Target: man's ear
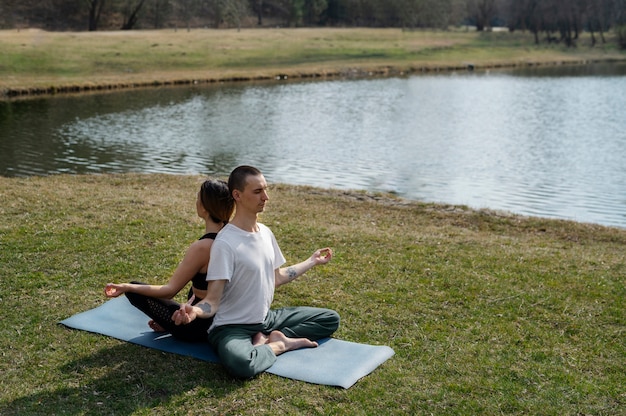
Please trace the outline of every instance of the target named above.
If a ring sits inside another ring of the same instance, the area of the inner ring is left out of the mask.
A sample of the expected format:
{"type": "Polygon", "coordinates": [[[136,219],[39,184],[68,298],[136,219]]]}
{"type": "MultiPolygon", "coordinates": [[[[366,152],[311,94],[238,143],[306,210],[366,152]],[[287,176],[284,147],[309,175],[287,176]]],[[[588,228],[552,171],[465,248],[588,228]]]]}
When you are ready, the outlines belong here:
{"type": "Polygon", "coordinates": [[[233,189],[232,196],[235,201],[241,200],[240,199],[240,191],[236,189],[234,191],[233,189]]]}

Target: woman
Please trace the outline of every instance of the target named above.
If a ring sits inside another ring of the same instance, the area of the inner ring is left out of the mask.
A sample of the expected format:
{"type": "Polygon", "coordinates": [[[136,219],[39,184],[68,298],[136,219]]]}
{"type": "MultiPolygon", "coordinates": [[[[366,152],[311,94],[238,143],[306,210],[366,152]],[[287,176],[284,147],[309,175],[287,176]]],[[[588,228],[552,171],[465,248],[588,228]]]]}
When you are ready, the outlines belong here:
{"type": "Polygon", "coordinates": [[[175,325],[171,318],[174,312],[180,308],[180,304],[171,299],[191,281],[192,285],[188,295],[189,303],[194,303],[203,299],[206,295],[207,284],[206,275],[212,243],[217,234],[230,219],[234,209],[234,202],[229,193],[227,184],[223,181],[215,180],[207,180],[202,184],[197,196],[196,204],[197,214],[205,221],[205,234],[191,245],[169,281],[164,285],[150,285],[138,282],[118,284],[110,283],[105,286],[105,296],[110,297],[117,297],[124,293],[132,304],[142,311],[152,319],[148,324],[153,330],[170,332],[176,338],[187,341],[206,341],[207,331],[213,319],[202,319],[194,321],[192,325],[175,325]]]}

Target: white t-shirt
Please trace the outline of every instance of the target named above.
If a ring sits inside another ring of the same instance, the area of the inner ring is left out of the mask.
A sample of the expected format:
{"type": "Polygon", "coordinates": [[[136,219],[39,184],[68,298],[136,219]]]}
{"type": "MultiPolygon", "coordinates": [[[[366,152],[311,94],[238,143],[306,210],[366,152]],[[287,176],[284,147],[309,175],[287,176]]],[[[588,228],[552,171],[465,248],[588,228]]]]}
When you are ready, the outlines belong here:
{"type": "Polygon", "coordinates": [[[231,324],[257,324],[263,322],[269,310],[273,299],[275,287],[275,279],[274,270],[282,266],[286,261],[271,230],[263,224],[258,223],[259,232],[248,232],[228,223],[218,234],[211,247],[211,259],[209,263],[207,274],[207,281],[218,280],[227,280],[219,307],[210,330],[214,327],[231,324]]]}

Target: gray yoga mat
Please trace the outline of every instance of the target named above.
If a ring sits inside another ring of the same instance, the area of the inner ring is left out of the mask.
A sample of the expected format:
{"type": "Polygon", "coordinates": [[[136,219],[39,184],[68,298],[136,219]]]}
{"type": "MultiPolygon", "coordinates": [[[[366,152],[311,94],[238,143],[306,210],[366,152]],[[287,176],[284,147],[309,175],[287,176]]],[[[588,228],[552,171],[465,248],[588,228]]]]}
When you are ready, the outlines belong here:
{"type": "MultiPolygon", "coordinates": [[[[276,362],[267,372],[280,376],[311,383],[338,386],[346,389],[352,386],[361,378],[369,374],[395,354],[389,346],[378,346],[344,341],[332,338],[318,340],[319,347],[288,352],[279,356],[276,362]]],[[[147,325],[149,318],[130,304],[124,296],[110,300],[96,308],[77,314],[62,321],[60,323],[70,328],[101,334],[132,343],[163,351],[192,357],[209,362],[219,363],[219,359],[207,343],[190,343],[177,340],[167,334],[153,332],[147,325]]]]}

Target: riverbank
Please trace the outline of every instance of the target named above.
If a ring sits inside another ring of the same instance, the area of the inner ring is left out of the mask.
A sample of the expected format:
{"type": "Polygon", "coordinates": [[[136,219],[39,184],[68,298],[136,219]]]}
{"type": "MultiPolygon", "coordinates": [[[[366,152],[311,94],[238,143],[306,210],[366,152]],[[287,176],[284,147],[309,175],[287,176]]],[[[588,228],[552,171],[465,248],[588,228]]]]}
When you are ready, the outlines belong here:
{"type": "Polygon", "coordinates": [[[397,354],[348,390],[308,384],[265,374],[248,381],[233,380],[220,366],[155,351],[86,332],[69,330],[57,324],[60,320],[105,302],[102,290],[106,283],[137,279],[156,284],[167,280],[187,248],[204,231],[195,213],[194,198],[201,176],[121,174],[117,175],[63,175],[0,179],[0,303],[3,313],[0,341],[3,387],[0,394],[0,414],[83,414],[86,408],[97,414],[325,414],[348,415],[391,414],[620,414],[625,404],[626,375],[623,370],[626,290],[624,285],[626,230],[566,221],[540,219],[450,206],[405,201],[394,196],[271,184],[269,204],[261,219],[273,229],[289,262],[305,258],[317,247],[331,245],[336,255],[331,263],[278,290],[273,305],[312,305],[336,309],[343,319],[336,338],[350,341],[391,346],[397,354]]]}
{"type": "Polygon", "coordinates": [[[458,71],[543,65],[563,65],[626,60],[626,52],[618,50],[612,41],[592,48],[590,40],[583,34],[576,48],[566,48],[561,45],[535,45],[532,34],[500,32],[479,33],[465,30],[435,31],[405,31],[398,29],[367,29],[304,28],[300,29],[263,29],[225,30],[197,29],[189,31],[162,30],[107,32],[46,32],[39,30],[0,31],[0,96],[6,98],[64,93],[75,93],[170,85],[182,85],[224,82],[347,77],[393,76],[435,71],[458,71]]]}

